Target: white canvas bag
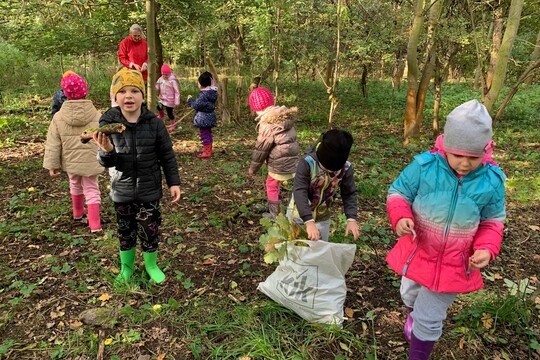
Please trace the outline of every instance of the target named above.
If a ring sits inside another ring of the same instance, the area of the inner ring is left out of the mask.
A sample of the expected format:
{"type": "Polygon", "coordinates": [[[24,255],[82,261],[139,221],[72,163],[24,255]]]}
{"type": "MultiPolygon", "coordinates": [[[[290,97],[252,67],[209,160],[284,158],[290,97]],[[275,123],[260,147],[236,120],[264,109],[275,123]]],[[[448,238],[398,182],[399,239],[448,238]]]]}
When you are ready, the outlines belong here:
{"type": "Polygon", "coordinates": [[[343,307],[347,291],[344,276],[354,260],[356,245],[304,240],[296,240],[308,246],[296,246],[293,241],[287,243],[287,257],[281,261],[274,272],[263,282],[259,283],[258,289],[278,303],[294,311],[305,320],[340,325],[343,321],[343,307]]]}

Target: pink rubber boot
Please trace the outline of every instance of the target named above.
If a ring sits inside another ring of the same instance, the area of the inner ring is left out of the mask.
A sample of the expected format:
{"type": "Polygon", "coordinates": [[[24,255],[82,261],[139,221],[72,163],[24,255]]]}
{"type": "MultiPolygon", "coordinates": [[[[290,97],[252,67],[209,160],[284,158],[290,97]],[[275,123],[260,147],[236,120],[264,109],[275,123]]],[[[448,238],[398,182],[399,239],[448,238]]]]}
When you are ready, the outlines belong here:
{"type": "Polygon", "coordinates": [[[102,230],[100,216],[100,204],[88,204],[88,224],[91,231],[92,232],[99,232],[102,230]]]}
{"type": "Polygon", "coordinates": [[[84,196],[85,195],[82,194],[78,195],[71,195],[73,212],[73,219],[78,220],[82,219],[85,213],[84,202],[84,196]]]}

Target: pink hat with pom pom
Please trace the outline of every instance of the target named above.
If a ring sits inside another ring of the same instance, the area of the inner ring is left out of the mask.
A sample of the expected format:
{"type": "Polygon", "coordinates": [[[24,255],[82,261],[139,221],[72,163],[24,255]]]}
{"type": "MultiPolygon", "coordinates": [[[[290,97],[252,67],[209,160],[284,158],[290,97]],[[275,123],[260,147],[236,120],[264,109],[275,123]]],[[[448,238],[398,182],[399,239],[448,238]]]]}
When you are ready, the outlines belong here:
{"type": "Polygon", "coordinates": [[[258,87],[251,92],[249,96],[249,104],[252,111],[256,112],[261,111],[265,109],[270,106],[274,105],[274,98],[270,91],[263,87],[258,87]]]}
{"type": "Polygon", "coordinates": [[[70,72],[62,78],[61,82],[61,86],[63,90],[66,97],[70,100],[75,100],[83,98],[87,96],[88,90],[87,84],[85,80],[80,76],[72,72],[70,72]]]}
{"type": "Polygon", "coordinates": [[[161,68],[161,73],[164,75],[169,75],[173,72],[172,71],[169,65],[165,64],[163,64],[161,68]]]}

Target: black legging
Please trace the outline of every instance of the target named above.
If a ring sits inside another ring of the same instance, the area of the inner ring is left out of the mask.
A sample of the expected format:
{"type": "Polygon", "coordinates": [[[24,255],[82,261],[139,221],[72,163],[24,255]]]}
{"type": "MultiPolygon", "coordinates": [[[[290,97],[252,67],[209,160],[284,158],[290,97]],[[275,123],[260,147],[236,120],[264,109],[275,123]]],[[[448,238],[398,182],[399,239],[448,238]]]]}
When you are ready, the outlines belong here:
{"type": "Polygon", "coordinates": [[[118,226],[118,232],[120,243],[120,251],[130,250],[136,246],[137,238],[141,241],[141,247],[144,252],[153,252],[157,250],[160,239],[159,228],[161,224],[161,215],[159,205],[159,200],[146,203],[135,202],[137,203],[114,203],[115,207],[118,226]]]}

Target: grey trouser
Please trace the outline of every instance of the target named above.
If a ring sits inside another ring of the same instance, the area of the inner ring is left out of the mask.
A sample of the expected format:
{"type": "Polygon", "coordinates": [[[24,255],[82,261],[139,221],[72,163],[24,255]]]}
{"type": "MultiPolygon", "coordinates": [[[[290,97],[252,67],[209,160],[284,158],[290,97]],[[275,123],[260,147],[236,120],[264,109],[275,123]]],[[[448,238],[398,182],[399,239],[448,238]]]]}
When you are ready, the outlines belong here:
{"type": "Polygon", "coordinates": [[[456,298],[457,293],[439,293],[433,292],[406,277],[402,277],[400,291],[402,300],[406,306],[413,309],[411,315],[413,319],[413,332],[416,338],[425,341],[437,341],[442,334],[443,322],[447,316],[447,310],[456,298]]]}

